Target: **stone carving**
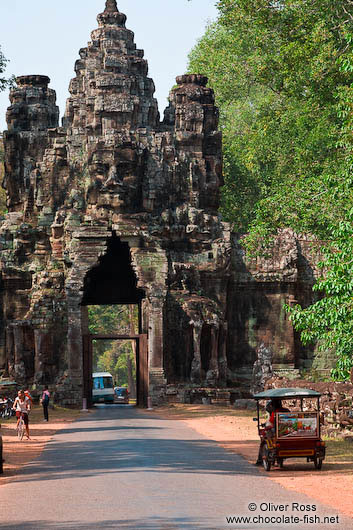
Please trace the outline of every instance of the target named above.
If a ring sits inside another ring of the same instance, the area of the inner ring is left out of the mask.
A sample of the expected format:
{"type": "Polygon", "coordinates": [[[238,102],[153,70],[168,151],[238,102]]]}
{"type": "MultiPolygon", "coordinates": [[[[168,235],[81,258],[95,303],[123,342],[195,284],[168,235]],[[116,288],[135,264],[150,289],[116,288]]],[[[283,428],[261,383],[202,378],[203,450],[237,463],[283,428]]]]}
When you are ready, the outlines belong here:
{"type": "Polygon", "coordinates": [[[141,309],[140,333],[148,335],[149,372],[149,392],[154,401],[164,400],[168,384],[180,387],[180,396],[187,386],[222,388],[238,384],[242,377],[249,382],[257,345],[263,342],[282,352],[277,362],[295,364],[296,347],[292,328],[279,314],[282,302],[297,298],[299,248],[294,234],[286,232],[277,240],[274,259],[255,266],[247,263],[237,239],[218,214],[222,173],[221,134],[218,130],[218,111],[206,77],[196,74],[179,76],[161,122],[143,50],[136,49],[133,33],[125,27],[126,16],[119,12],[115,0],[107,0],[104,12],[98,15],[98,29],[93,31],[88,45],[80,50],[69,92],[63,123],[59,126],[55,92],[49,88],[49,78],[41,75],[20,76],[10,96],[11,104],[7,113],[8,130],[4,134],[5,156],[5,185],[9,211],[0,226],[1,261],[0,370],[24,383],[49,384],[56,390],[56,399],[67,405],[78,405],[83,397],[84,337],[88,334],[86,308],[87,304],[138,303],[141,309]]]}
{"type": "Polygon", "coordinates": [[[252,391],[254,394],[263,391],[267,380],[271,378],[273,374],[272,365],[272,359],[273,355],[271,350],[262,343],[261,343],[256,351],[257,357],[253,368],[252,391]]]}

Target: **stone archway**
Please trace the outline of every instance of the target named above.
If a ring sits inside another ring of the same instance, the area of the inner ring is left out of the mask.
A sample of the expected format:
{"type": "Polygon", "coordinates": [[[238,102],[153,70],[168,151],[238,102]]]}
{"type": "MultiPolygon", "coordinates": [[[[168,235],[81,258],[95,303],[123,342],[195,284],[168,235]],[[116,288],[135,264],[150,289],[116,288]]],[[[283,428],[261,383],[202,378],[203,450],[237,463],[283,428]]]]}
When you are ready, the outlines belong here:
{"type": "MultiPolygon", "coordinates": [[[[97,237],[97,232],[93,231],[94,236],[87,242],[87,238],[82,238],[79,247],[82,251],[75,261],[75,265],[71,276],[76,278],[76,291],[75,296],[71,298],[71,318],[68,323],[68,351],[71,362],[71,378],[81,379],[82,397],[90,403],[90,382],[92,370],[92,340],[97,337],[90,335],[88,328],[88,320],[87,305],[139,305],[139,328],[137,334],[128,336],[136,341],[137,359],[137,382],[139,389],[138,401],[141,406],[147,405],[148,389],[148,367],[147,363],[148,355],[146,327],[149,305],[146,301],[145,291],[138,286],[138,280],[133,265],[129,243],[118,237],[114,231],[105,239],[104,252],[102,246],[102,239],[97,237]],[[144,314],[142,318],[142,305],[144,314]],[[93,263],[94,254],[96,258],[93,263]],[[88,268],[89,263],[93,265],[88,268]]],[[[109,337],[101,336],[97,339],[127,339],[128,337],[114,334],[109,337]]]]}
{"type": "Polygon", "coordinates": [[[148,390],[148,361],[147,335],[142,333],[142,326],[141,307],[145,294],[144,290],[137,286],[138,282],[136,274],[133,268],[130,248],[128,243],[123,241],[113,232],[107,241],[106,252],[99,258],[97,263],[85,274],[83,285],[83,294],[81,304],[83,350],[82,354],[83,384],[83,396],[90,406],[91,396],[92,354],[92,340],[122,340],[133,339],[136,343],[137,388],[138,386],[137,404],[141,406],[147,406],[148,390]],[[89,305],[116,305],[137,304],[139,309],[139,329],[137,334],[121,335],[114,333],[108,336],[88,334],[87,316],[84,308],[89,305]]]}

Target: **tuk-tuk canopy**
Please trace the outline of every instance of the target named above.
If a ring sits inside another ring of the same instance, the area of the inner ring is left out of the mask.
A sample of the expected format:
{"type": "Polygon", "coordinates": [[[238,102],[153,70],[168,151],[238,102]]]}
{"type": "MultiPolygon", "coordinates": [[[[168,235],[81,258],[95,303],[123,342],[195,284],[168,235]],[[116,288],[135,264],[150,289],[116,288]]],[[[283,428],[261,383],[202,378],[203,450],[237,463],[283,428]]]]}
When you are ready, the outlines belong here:
{"type": "Polygon", "coordinates": [[[279,388],[277,389],[272,389],[261,392],[254,395],[253,397],[255,400],[259,400],[268,399],[266,400],[275,399],[280,399],[303,398],[317,398],[322,395],[318,392],[310,389],[300,388],[279,388]]]}

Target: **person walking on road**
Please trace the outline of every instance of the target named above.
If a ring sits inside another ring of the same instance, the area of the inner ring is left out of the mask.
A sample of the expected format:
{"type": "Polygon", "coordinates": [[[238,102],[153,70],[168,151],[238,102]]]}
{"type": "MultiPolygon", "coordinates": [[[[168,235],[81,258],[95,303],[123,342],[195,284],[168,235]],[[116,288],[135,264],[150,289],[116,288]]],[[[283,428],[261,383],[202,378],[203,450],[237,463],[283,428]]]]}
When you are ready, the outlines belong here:
{"type": "Polygon", "coordinates": [[[50,398],[50,393],[48,389],[48,386],[45,386],[42,395],[41,400],[42,408],[43,406],[44,421],[48,422],[49,420],[48,410],[50,398]]]}

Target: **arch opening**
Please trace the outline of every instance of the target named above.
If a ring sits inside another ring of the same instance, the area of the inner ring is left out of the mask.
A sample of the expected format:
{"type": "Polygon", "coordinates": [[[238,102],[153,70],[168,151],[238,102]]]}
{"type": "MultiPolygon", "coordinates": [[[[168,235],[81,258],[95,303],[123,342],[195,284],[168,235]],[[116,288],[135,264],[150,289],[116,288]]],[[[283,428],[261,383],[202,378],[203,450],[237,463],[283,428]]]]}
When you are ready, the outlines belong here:
{"type": "Polygon", "coordinates": [[[107,250],[105,254],[99,258],[98,264],[91,269],[86,275],[84,281],[84,291],[81,305],[100,305],[123,304],[138,304],[145,296],[144,290],[137,287],[137,278],[132,266],[132,260],[129,246],[127,242],[123,242],[113,233],[112,237],[107,240],[107,250]]]}
{"type": "Polygon", "coordinates": [[[108,239],[106,253],[98,259],[98,263],[87,272],[84,281],[84,290],[81,304],[83,319],[83,365],[84,395],[88,405],[92,405],[92,373],[97,370],[97,360],[94,355],[94,346],[109,342],[111,349],[110,353],[118,359],[120,354],[114,350],[121,341],[132,344],[133,354],[130,359],[136,366],[136,396],[138,405],[143,406],[147,404],[148,385],[147,358],[147,339],[141,330],[141,302],[145,296],[144,290],[137,287],[137,278],[133,268],[129,244],[121,241],[115,233],[108,239]]]}

